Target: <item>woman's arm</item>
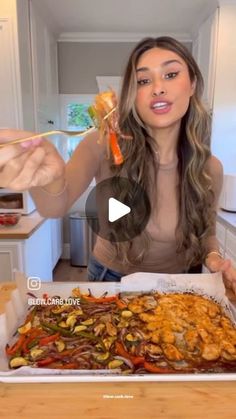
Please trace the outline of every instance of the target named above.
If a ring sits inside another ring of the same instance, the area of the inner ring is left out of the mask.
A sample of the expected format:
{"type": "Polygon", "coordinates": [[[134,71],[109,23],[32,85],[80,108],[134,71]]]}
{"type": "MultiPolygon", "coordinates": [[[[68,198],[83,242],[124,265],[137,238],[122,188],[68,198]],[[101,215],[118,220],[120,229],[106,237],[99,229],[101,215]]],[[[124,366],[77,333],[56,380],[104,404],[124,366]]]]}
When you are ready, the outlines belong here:
{"type": "Polygon", "coordinates": [[[94,132],[85,137],[85,138],[77,147],[71,158],[66,165],[63,175],[53,182],[43,187],[39,187],[31,188],[30,191],[38,210],[40,214],[46,217],[59,217],[65,215],[74,202],[78,199],[87,188],[98,171],[100,167],[101,163],[105,156],[105,148],[103,144],[98,144],[98,132],[94,132]]]}

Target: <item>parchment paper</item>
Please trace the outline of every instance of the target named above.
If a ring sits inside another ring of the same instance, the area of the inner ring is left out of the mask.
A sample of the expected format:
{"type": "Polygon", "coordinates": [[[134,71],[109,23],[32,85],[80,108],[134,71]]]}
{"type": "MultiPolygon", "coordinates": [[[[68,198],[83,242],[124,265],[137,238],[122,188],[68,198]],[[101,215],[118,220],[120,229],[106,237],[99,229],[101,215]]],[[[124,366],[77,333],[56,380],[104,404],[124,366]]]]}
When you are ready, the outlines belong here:
{"type": "MultiPolygon", "coordinates": [[[[189,292],[212,298],[224,307],[227,313],[235,323],[236,317],[236,311],[225,295],[225,288],[220,273],[210,274],[182,274],[172,275],[168,274],[144,273],[140,272],[123,277],[120,283],[94,282],[83,283],[71,282],[67,283],[63,282],[42,282],[40,289],[34,291],[34,295],[40,298],[45,291],[49,296],[58,295],[64,298],[69,297],[73,288],[79,287],[82,292],[91,289],[92,293],[98,296],[107,291],[109,295],[120,292],[157,291],[165,293],[180,292],[189,292]]],[[[11,299],[6,305],[5,313],[0,316],[0,377],[21,377],[37,376],[40,383],[42,377],[77,376],[111,376],[119,374],[119,370],[100,370],[96,371],[86,370],[65,370],[22,367],[15,370],[10,370],[8,366],[8,361],[5,352],[5,346],[14,332],[25,319],[27,307],[27,278],[21,273],[16,272],[15,279],[18,287],[12,292],[11,299]]]]}

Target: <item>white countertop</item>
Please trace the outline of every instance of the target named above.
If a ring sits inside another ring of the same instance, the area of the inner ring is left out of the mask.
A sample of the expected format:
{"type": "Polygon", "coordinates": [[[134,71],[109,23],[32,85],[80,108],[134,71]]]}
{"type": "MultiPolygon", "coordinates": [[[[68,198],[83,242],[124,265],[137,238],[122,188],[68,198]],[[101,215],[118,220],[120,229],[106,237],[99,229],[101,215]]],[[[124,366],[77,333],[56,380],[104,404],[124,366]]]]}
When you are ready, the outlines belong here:
{"type": "Polygon", "coordinates": [[[230,212],[223,210],[220,209],[217,214],[217,217],[218,221],[222,222],[226,227],[230,229],[234,232],[236,233],[236,212],[230,212]]]}

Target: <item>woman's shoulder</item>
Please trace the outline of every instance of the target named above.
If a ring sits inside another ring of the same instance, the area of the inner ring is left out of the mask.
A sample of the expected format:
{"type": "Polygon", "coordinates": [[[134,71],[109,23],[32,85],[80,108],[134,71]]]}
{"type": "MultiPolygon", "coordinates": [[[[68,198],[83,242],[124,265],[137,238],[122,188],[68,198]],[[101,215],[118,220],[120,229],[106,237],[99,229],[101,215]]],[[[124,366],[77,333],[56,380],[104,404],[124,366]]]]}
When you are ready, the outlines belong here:
{"type": "Polygon", "coordinates": [[[206,169],[208,173],[211,177],[212,179],[221,180],[223,177],[223,166],[221,162],[216,156],[212,155],[207,159],[206,165],[206,169]]]}

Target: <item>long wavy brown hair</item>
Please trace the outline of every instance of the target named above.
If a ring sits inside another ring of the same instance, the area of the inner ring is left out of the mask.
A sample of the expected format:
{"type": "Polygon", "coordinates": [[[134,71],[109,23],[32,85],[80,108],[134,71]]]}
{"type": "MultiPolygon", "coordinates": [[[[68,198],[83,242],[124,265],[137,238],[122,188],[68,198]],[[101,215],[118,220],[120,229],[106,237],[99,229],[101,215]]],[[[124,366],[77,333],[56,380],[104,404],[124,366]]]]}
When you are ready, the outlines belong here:
{"type": "MultiPolygon", "coordinates": [[[[133,140],[118,139],[124,156],[124,162],[122,166],[114,166],[111,160],[111,169],[116,177],[126,173],[127,177],[139,183],[149,194],[150,202],[153,202],[153,194],[156,189],[155,185],[150,183],[158,176],[157,144],[150,136],[144,124],[140,119],[135,109],[135,102],[137,87],[136,69],[139,58],[146,51],[156,47],[172,51],[181,57],[187,65],[190,79],[196,85],[194,93],[190,100],[188,109],[181,121],[177,150],[178,158],[179,190],[179,200],[178,204],[179,210],[179,222],[176,230],[177,252],[184,252],[186,259],[186,269],[202,262],[205,257],[206,251],[204,245],[204,240],[210,233],[213,227],[212,222],[211,224],[214,198],[211,186],[211,180],[206,170],[206,162],[210,155],[210,117],[201,101],[204,85],[203,78],[197,64],[191,54],[185,46],[173,38],[164,36],[156,38],[147,38],[138,43],[131,54],[125,70],[119,103],[119,125],[122,132],[132,136],[133,140]]],[[[143,246],[142,253],[131,258],[132,241],[113,242],[116,256],[125,263],[136,264],[141,262],[150,245],[150,240],[148,233],[144,231],[141,235],[143,246]]],[[[128,232],[129,228],[124,217],[122,221],[124,229],[128,232]]],[[[113,238],[115,239],[116,232],[114,231],[113,238]]],[[[158,200],[158,190],[156,197],[158,200]]]]}

